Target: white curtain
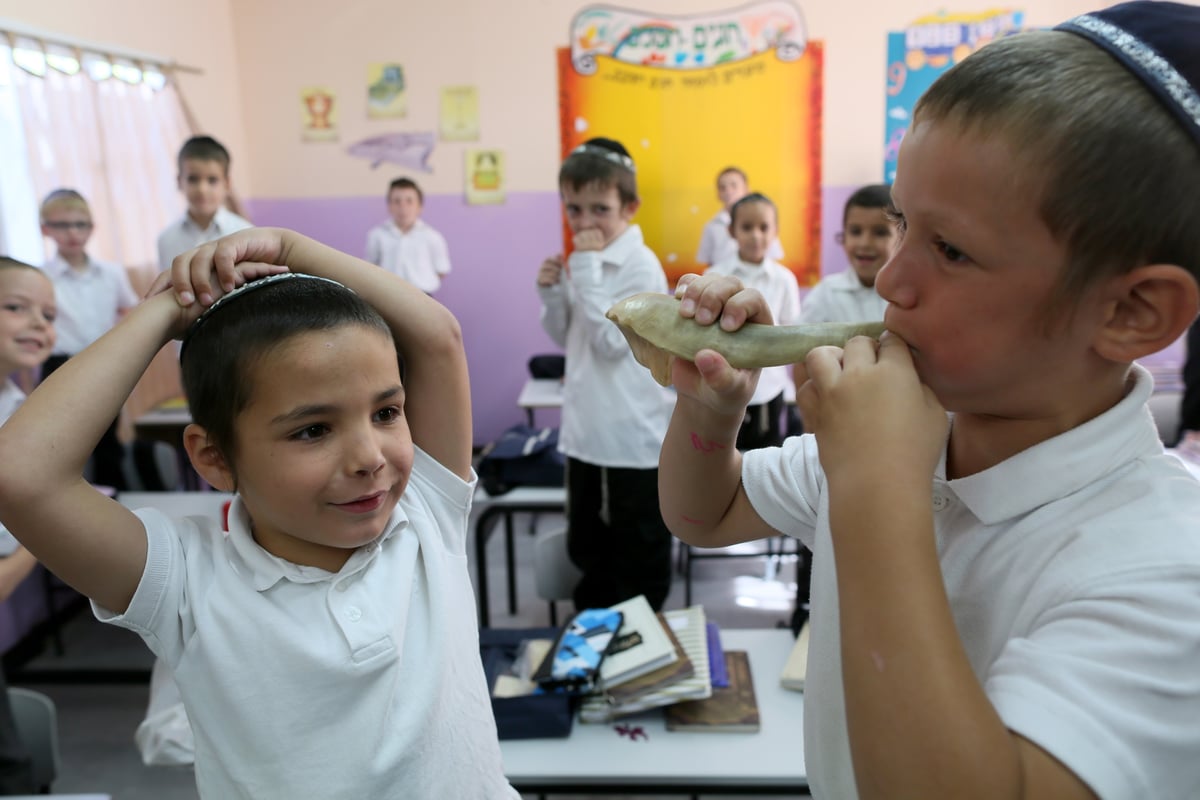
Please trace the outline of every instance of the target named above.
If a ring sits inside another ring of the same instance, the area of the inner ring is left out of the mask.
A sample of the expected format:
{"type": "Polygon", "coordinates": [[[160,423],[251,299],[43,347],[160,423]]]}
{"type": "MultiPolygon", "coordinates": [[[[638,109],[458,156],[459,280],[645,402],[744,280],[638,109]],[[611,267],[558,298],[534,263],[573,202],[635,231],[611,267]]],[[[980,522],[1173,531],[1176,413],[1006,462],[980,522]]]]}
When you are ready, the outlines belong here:
{"type": "MultiPolygon", "coordinates": [[[[156,239],[159,232],[182,213],[183,203],[176,186],[176,154],[180,146],[192,133],[180,98],[168,77],[152,66],[17,38],[6,45],[0,38],[0,251],[37,265],[53,254],[52,243],[42,241],[38,212],[41,199],[55,188],[74,188],[89,202],[95,226],[87,250],[92,257],[124,265],[136,290],[143,292],[157,271],[156,239]]],[[[178,369],[172,359],[161,355],[126,406],[130,417],[179,393],[178,369]]]]}

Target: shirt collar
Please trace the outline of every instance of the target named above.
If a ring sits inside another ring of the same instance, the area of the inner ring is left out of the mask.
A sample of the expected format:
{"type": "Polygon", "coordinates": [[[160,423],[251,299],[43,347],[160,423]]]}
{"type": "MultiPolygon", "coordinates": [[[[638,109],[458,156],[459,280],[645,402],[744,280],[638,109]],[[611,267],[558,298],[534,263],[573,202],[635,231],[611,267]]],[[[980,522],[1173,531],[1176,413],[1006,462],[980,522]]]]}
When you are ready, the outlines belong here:
{"type": "Polygon", "coordinates": [[[643,237],[639,226],[635,224],[630,224],[627,229],[607,245],[601,252],[602,261],[609,263],[622,264],[631,256],[633,252],[643,245],[643,237]]]}
{"type": "MultiPolygon", "coordinates": [[[[982,472],[949,482],[948,486],[980,521],[988,525],[1017,517],[1080,490],[1133,460],[1163,452],[1154,421],[1146,405],[1154,386],[1149,371],[1135,363],[1130,370],[1127,393],[1119,403],[1098,416],[1066,432],[1029,448],[982,472]]],[[[935,477],[945,482],[945,456],[944,452],[935,477]]]]}
{"type": "Polygon", "coordinates": [[[223,206],[217,209],[208,227],[203,229],[196,223],[186,211],[185,212],[182,223],[184,230],[196,231],[202,233],[214,232],[218,237],[229,232],[229,218],[232,212],[223,206]]]}
{"type": "Polygon", "coordinates": [[[409,520],[398,503],[382,534],[375,540],[358,548],[337,573],[331,573],[321,568],[296,564],[267,552],[254,540],[250,530],[248,514],[239,494],[233,500],[228,513],[229,540],[238,559],[250,572],[254,588],[260,592],[268,590],[281,580],[288,580],[294,583],[317,583],[360,571],[376,557],[383,544],[408,526],[409,520]]]}
{"type": "MultiPolygon", "coordinates": [[[[43,271],[53,278],[80,273],[72,269],[71,265],[57,253],[53,258],[46,262],[43,266],[43,271]]],[[[96,269],[96,265],[95,261],[85,254],[86,262],[85,268],[82,272],[88,272],[96,269]]]]}
{"type": "Polygon", "coordinates": [[[830,288],[840,291],[846,291],[850,292],[857,291],[874,291],[873,287],[864,286],[852,268],[848,268],[843,271],[830,276],[830,288]]]}
{"type": "Polygon", "coordinates": [[[412,234],[422,228],[426,225],[422,219],[418,218],[407,232],[403,231],[393,219],[388,219],[387,224],[392,231],[394,233],[400,236],[407,236],[412,234]]]}

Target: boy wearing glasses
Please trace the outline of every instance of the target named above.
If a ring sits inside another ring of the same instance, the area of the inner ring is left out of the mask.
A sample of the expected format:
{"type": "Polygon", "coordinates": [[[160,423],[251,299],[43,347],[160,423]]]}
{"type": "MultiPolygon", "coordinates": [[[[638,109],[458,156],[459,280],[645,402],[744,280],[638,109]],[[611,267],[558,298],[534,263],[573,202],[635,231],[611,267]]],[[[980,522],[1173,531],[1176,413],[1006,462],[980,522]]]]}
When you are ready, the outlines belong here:
{"type": "MultiPolygon", "coordinates": [[[[74,189],[55,189],[44,199],[40,210],[42,234],[55,242],[56,254],[41,267],[54,284],[58,313],[56,324],[58,335],[55,351],[41,368],[43,379],[73,355],[80,352],[109,330],[125,312],[137,304],[138,299],[122,266],[96,260],[87,254],[86,246],[93,229],[92,216],[86,200],[74,189]]],[[[120,488],[124,485],[120,467],[122,452],[114,421],[94,451],[92,478],[94,483],[120,488]]]]}

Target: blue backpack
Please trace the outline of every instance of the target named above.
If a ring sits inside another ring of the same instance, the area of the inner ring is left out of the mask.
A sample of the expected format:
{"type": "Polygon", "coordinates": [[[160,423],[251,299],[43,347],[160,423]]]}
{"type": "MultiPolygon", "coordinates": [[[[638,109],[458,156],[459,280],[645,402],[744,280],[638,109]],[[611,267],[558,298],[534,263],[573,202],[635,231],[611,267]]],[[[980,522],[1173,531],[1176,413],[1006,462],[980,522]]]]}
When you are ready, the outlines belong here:
{"type": "Polygon", "coordinates": [[[565,456],[558,451],[558,428],[534,428],[520,423],[508,429],[496,440],[485,447],[476,469],[483,487],[492,496],[503,494],[519,486],[563,486],[565,478],[565,456]]]}

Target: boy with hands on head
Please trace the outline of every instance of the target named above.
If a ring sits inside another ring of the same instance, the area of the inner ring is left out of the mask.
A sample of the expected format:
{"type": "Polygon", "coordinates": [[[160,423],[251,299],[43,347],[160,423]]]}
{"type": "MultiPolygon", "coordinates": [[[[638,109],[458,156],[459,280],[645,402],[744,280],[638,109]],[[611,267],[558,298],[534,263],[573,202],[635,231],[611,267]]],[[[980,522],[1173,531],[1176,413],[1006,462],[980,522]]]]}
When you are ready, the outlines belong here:
{"type": "Polygon", "coordinates": [[[466,525],[474,487],[468,378],[459,325],[445,308],[393,275],[288,231],[252,228],[176,257],[170,277],[108,334],[53,374],[0,433],[0,517],[51,569],[92,599],[97,618],[136,631],[173,672],[196,736],[196,782],[202,797],[516,797],[503,775],[495,726],[479,655],[473,595],[466,564],[466,525]],[[236,492],[225,537],[216,519],[170,519],[156,510],[129,511],[86,486],[80,474],[89,448],[163,343],[181,334],[184,383],[194,421],[184,432],[185,447],[196,470],[216,488],[236,492]],[[399,350],[407,358],[408,381],[399,378],[399,350]],[[76,399],[86,390],[91,401],[81,408],[76,399]]]}
{"type": "MultiPolygon", "coordinates": [[[[1187,54],[1200,31],[1200,7],[1136,1],[990,44],[943,75],[919,101],[901,151],[893,194],[901,239],[878,278],[889,331],[878,344],[864,338],[809,353],[798,401],[812,434],[789,439],[782,448],[739,454],[731,444],[755,379],[708,350],[674,367],[679,396],[660,464],[662,511],[674,534],[694,545],[719,546],[785,532],[814,549],[812,635],[806,699],[806,760],[815,797],[1193,798],[1200,794],[1200,676],[1200,484],[1164,452],[1145,406],[1153,381],[1134,361],[1175,341],[1200,311],[1200,232],[1181,198],[1200,181],[1200,121],[1163,81],[1195,98],[1200,76],[1187,54]]],[[[683,283],[681,314],[730,329],[771,319],[763,299],[733,279],[703,277],[683,283]]]]}

